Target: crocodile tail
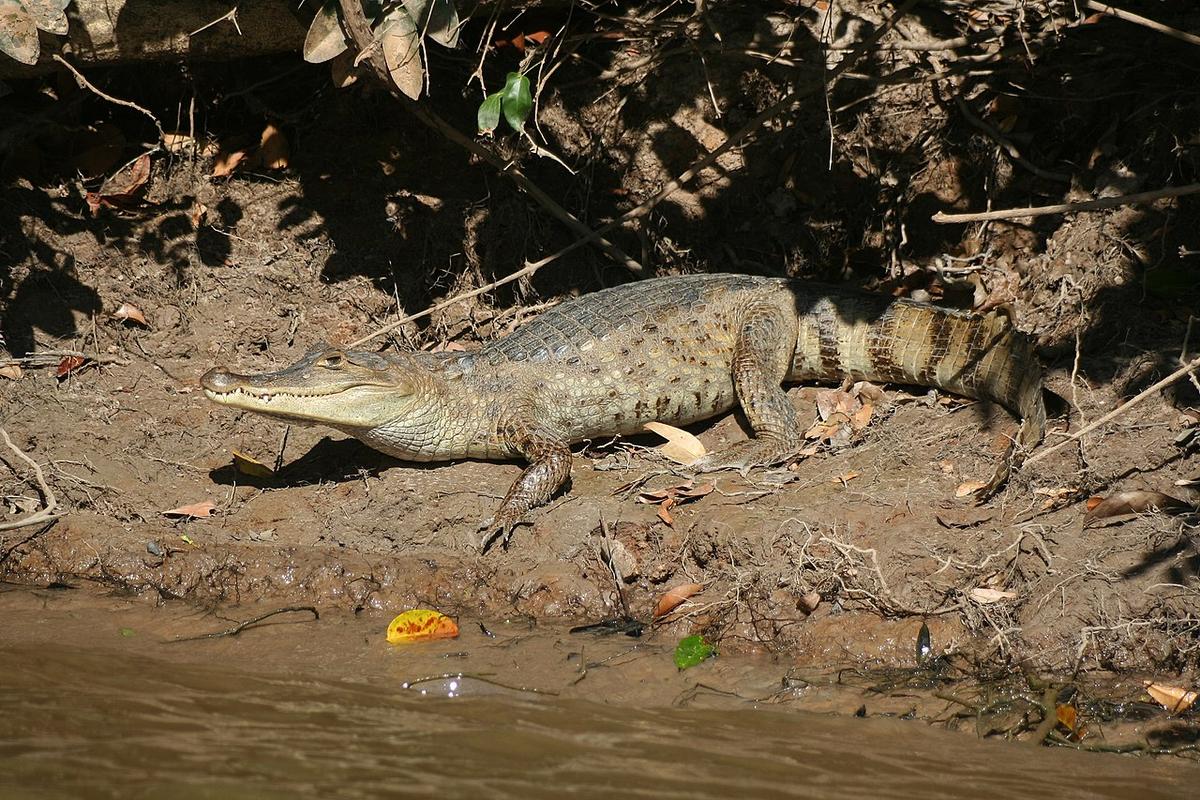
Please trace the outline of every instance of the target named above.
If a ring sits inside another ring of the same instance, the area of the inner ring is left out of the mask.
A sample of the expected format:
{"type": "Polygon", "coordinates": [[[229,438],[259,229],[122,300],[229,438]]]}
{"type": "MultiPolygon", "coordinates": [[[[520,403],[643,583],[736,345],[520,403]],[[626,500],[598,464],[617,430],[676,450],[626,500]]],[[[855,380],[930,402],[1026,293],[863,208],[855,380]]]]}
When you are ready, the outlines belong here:
{"type": "Polygon", "coordinates": [[[1023,421],[1021,430],[986,486],[977,493],[983,499],[995,493],[1025,457],[1044,437],[1047,413],[1042,394],[1042,374],[1030,338],[1015,328],[1008,314],[998,310],[982,315],[911,301],[845,295],[818,299],[801,317],[798,341],[791,374],[794,379],[836,380],[840,377],[934,387],[972,398],[997,402],[1023,421]]]}

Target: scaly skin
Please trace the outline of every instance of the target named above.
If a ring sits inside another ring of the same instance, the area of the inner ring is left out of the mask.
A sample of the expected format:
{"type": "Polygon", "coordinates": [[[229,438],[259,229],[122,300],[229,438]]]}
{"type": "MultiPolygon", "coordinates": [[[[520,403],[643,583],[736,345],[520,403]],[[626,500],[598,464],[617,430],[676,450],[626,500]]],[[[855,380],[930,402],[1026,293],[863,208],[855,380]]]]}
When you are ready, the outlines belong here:
{"type": "Polygon", "coordinates": [[[929,386],[999,403],[1024,420],[1020,436],[981,495],[988,496],[1001,486],[1020,457],[1043,438],[1046,415],[1041,393],[1041,373],[1030,344],[1003,313],[980,315],[787,280],[737,275],[700,275],[652,279],[605,290],[560,304],[511,334],[468,354],[379,354],[319,347],[285,370],[246,377],[215,368],[201,379],[206,395],[215,402],[293,422],[331,425],[388,454],[413,461],[525,458],[529,463],[485,528],[485,547],[499,534],[506,538],[529,510],[546,502],[570,477],[572,443],[591,438],[637,433],[651,420],[682,426],[742,407],[756,438],[709,457],[698,466],[705,470],[775,464],[796,453],[802,437],[796,413],[781,386],[786,382],[854,379],[929,386]]]}

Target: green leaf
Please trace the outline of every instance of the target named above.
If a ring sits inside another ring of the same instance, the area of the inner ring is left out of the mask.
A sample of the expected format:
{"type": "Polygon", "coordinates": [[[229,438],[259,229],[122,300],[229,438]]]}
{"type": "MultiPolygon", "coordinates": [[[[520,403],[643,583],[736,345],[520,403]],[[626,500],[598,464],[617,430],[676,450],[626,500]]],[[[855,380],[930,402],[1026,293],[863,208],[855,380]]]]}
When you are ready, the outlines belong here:
{"type": "Polygon", "coordinates": [[[479,133],[491,134],[499,125],[502,101],[502,92],[497,92],[487,96],[481,104],[477,113],[477,125],[479,133]]]}
{"type": "Polygon", "coordinates": [[[136,634],[135,630],[129,627],[121,627],[119,630],[121,637],[127,638],[134,637],[136,634]]]}
{"type": "Polygon", "coordinates": [[[502,108],[504,116],[510,127],[517,131],[524,132],[524,126],[532,108],[532,97],[528,78],[518,73],[511,73],[507,75],[505,87],[502,91],[502,108]]]}
{"type": "Polygon", "coordinates": [[[674,654],[674,662],[678,669],[683,670],[694,666],[715,655],[715,648],[700,635],[694,635],[683,638],[678,644],[674,654]]]}

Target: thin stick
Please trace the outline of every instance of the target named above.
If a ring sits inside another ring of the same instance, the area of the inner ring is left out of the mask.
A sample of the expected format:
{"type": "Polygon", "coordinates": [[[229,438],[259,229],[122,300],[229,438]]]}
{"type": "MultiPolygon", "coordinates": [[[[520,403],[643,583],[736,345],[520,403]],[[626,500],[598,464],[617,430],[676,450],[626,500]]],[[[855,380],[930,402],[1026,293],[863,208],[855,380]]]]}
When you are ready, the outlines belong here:
{"type": "Polygon", "coordinates": [[[0,358],[0,366],[18,365],[32,368],[58,365],[64,357],[78,357],[100,365],[111,364],[125,365],[129,364],[131,360],[117,356],[73,350],[60,350],[56,349],[36,352],[24,357],[8,358],[0,358]]]}
{"type": "Polygon", "coordinates": [[[1086,4],[1089,9],[1130,22],[1134,23],[1174,38],[1196,45],[1200,45],[1200,37],[1177,29],[1136,14],[1119,9],[1106,3],[1102,3],[1089,0],[1086,4]]]}
{"type": "Polygon", "coordinates": [[[89,81],[76,68],[60,55],[56,53],[52,55],[53,59],[66,67],[73,75],[80,87],[87,89],[108,102],[135,110],[148,117],[154,124],[159,134],[160,142],[165,139],[165,133],[157,117],[145,108],[133,102],[114,97],[100,90],[89,81]]]}
{"type": "Polygon", "coordinates": [[[22,519],[4,523],[0,523],[0,532],[43,523],[56,519],[63,515],[56,511],[58,504],[57,499],[47,483],[43,472],[40,466],[13,443],[5,430],[0,427],[0,434],[9,448],[20,458],[30,465],[34,472],[45,504],[42,509],[22,519]]]}
{"type": "Polygon", "coordinates": [[[230,11],[195,30],[188,34],[189,38],[222,22],[228,20],[232,23],[239,36],[243,35],[237,20],[238,7],[234,6],[230,11]]]}
{"type": "Polygon", "coordinates": [[[313,614],[315,620],[319,620],[319,611],[313,606],[290,606],[271,611],[240,623],[229,629],[195,636],[177,638],[169,641],[171,643],[185,642],[236,636],[246,629],[277,615],[287,613],[307,611],[313,614]]]}
{"type": "MultiPolygon", "coordinates": [[[[821,80],[816,80],[787,96],[755,117],[718,146],[700,158],[653,196],[611,222],[587,233],[579,239],[536,262],[527,262],[522,269],[490,284],[455,296],[424,310],[388,324],[362,337],[348,346],[355,347],[409,322],[423,317],[456,303],[479,295],[532,274],[544,266],[585,245],[627,222],[646,216],[660,203],[773,117],[790,108],[812,93],[828,86],[851,67],[915,5],[918,0],[907,0],[878,30],[864,40],[821,80]]],[[[408,100],[403,95],[397,95],[403,100],[408,100]]]]}
{"type": "Polygon", "coordinates": [[[602,232],[596,232],[556,202],[531,180],[512,162],[506,161],[461,132],[421,104],[409,98],[397,89],[389,78],[389,71],[383,54],[379,48],[367,50],[373,37],[359,0],[341,0],[340,5],[347,31],[356,47],[367,55],[374,72],[395,98],[403,104],[409,112],[430,127],[503,173],[509,175],[515,183],[549,213],[568,227],[585,237],[586,242],[596,241],[599,247],[616,261],[635,273],[643,272],[645,267],[602,236],[602,232]]]}
{"type": "Polygon", "coordinates": [[[1200,182],[1186,185],[1132,194],[1075,203],[1066,203],[1047,206],[1009,209],[985,212],[953,214],[938,212],[931,217],[932,221],[939,223],[956,223],[1043,216],[1053,214],[1098,210],[1145,203],[1159,199],[1183,196],[1200,192],[1200,182]]]}
{"type": "Polygon", "coordinates": [[[1035,454],[1024,462],[1025,467],[1043,459],[1051,453],[1082,437],[1103,425],[1122,415],[1152,395],[1200,369],[1200,357],[1197,357],[1179,369],[1149,387],[1117,408],[1058,443],[1035,454]]]}

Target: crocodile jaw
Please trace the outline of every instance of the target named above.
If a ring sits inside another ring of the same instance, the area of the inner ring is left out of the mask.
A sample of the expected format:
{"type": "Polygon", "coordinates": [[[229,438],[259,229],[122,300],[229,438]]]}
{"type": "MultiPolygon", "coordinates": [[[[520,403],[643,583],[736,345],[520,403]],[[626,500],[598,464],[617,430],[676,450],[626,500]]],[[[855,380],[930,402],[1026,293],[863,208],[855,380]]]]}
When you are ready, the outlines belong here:
{"type": "Polygon", "coordinates": [[[384,375],[348,375],[328,376],[316,375],[303,363],[285,371],[255,375],[242,375],[219,368],[212,369],[202,377],[200,383],[206,397],[217,404],[266,416],[295,424],[309,425],[322,424],[344,430],[354,435],[368,431],[404,414],[412,399],[406,382],[384,375]]]}

